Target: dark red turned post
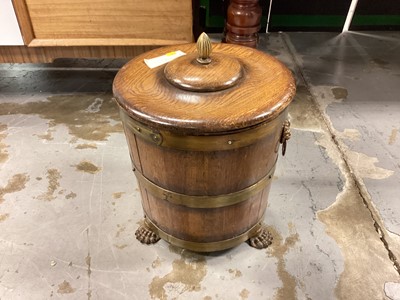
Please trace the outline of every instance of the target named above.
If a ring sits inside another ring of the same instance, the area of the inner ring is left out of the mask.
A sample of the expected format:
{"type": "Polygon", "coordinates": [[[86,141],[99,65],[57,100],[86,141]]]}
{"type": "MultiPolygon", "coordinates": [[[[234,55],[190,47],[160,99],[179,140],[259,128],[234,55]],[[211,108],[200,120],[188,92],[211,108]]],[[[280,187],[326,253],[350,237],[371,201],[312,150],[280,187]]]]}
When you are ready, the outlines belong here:
{"type": "Polygon", "coordinates": [[[257,47],[258,39],[258,32],[260,29],[260,23],[262,14],[262,10],[259,4],[259,0],[231,0],[227,12],[225,30],[225,42],[228,43],[237,44],[255,48],[257,47]]]}

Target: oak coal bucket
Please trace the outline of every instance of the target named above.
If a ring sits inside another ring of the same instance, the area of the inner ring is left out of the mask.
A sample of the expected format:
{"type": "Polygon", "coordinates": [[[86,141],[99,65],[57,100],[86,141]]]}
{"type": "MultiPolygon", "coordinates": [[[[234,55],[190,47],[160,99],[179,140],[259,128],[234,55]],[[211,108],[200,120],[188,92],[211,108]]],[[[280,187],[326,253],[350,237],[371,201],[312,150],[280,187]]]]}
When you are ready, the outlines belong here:
{"type": "Polygon", "coordinates": [[[259,248],[267,247],[270,242],[270,236],[262,224],[264,213],[267,207],[268,195],[280,145],[284,151],[290,135],[286,109],[295,94],[295,84],[291,72],[276,59],[255,49],[231,44],[212,44],[206,35],[202,34],[197,43],[159,48],[138,56],[125,65],[118,73],[113,84],[113,92],[118,103],[133,166],[140,189],[145,218],[144,223],[136,232],[137,239],[143,243],[155,243],[161,238],[176,246],[199,252],[209,252],[228,249],[248,240],[250,245],[259,248]],[[150,68],[144,60],[149,64],[167,59],[168,63],[150,68]],[[172,60],[179,53],[184,55],[172,60]]]}

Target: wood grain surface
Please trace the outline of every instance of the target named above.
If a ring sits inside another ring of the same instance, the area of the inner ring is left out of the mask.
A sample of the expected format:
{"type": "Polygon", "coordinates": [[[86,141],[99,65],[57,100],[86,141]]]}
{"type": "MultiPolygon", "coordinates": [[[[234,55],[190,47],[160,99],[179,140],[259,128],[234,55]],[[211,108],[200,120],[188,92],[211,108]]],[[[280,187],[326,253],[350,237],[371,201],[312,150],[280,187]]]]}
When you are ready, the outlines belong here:
{"type": "Polygon", "coordinates": [[[56,39],[39,39],[35,38],[27,45],[30,47],[57,47],[61,46],[65,47],[70,46],[138,46],[136,45],[145,46],[143,45],[161,46],[178,44],[182,43],[182,40],[165,39],[143,38],[82,38],[74,39],[70,38],[56,39]]]}
{"type": "Polygon", "coordinates": [[[225,34],[226,32],[225,40],[226,42],[256,48],[258,41],[258,32],[260,29],[260,23],[262,15],[262,10],[258,0],[230,0],[227,12],[225,28],[225,34]]]}
{"type": "Polygon", "coordinates": [[[24,42],[25,45],[28,45],[34,38],[34,34],[33,29],[30,18],[28,9],[24,0],[12,0],[13,5],[19,25],[20,29],[24,42]]]}
{"type": "MultiPolygon", "coordinates": [[[[221,91],[196,93],[183,90],[173,86],[166,79],[164,75],[164,65],[151,70],[145,65],[143,59],[156,57],[172,51],[181,50],[186,53],[196,52],[195,43],[160,48],[136,57],[119,71],[114,81],[113,89],[119,105],[133,118],[156,128],[165,128],[169,130],[184,131],[188,134],[203,134],[229,131],[254,125],[273,118],[283,111],[291,101],[295,92],[295,84],[292,74],[284,65],[274,58],[257,50],[236,45],[226,44],[213,44],[213,53],[225,54],[237,58],[243,69],[243,77],[239,83],[230,88],[221,91]]],[[[217,78],[218,74],[204,72],[205,76],[209,76],[217,78]]]]}
{"type": "Polygon", "coordinates": [[[213,55],[213,59],[211,61],[206,67],[196,61],[197,57],[197,53],[191,53],[181,58],[181,59],[172,61],[165,66],[164,70],[164,74],[168,81],[179,88],[191,91],[197,91],[201,92],[222,90],[228,88],[237,84],[243,75],[243,69],[240,63],[236,58],[224,55],[218,53],[213,55]]]}
{"type": "Polygon", "coordinates": [[[88,47],[90,46],[82,47],[36,47],[14,46],[6,46],[4,47],[0,47],[0,63],[44,63],[51,62],[57,58],[131,58],[155,48],[154,46],[109,47],[88,47]]]}
{"type": "Polygon", "coordinates": [[[217,242],[235,237],[245,232],[255,225],[262,217],[268,202],[269,184],[263,191],[243,202],[222,208],[208,209],[195,209],[171,204],[171,203],[156,198],[142,189],[142,200],[143,208],[148,218],[161,229],[174,237],[193,242],[217,242]]]}
{"type": "MultiPolygon", "coordinates": [[[[259,182],[272,171],[277,159],[283,125],[287,115],[286,108],[293,98],[295,91],[294,80],[289,70],[273,57],[253,49],[236,45],[220,44],[213,45],[213,54],[223,60],[224,55],[237,59],[241,66],[242,75],[239,81],[229,88],[220,91],[200,92],[188,91],[170,83],[166,78],[164,72],[165,65],[150,70],[144,63],[142,59],[156,57],[177,50],[185,51],[189,56],[179,58],[172,62],[175,67],[182,61],[188,69],[188,76],[204,78],[207,84],[223,82],[226,74],[211,64],[195,65],[196,73],[189,64],[196,64],[195,43],[177,46],[160,48],[139,56],[123,67],[116,76],[113,87],[116,98],[123,115],[128,114],[128,119],[124,117],[124,128],[133,165],[143,175],[138,175],[144,213],[154,224],[168,234],[182,240],[193,242],[216,242],[236,237],[250,229],[259,222],[267,207],[270,184],[253,194],[246,195],[242,202],[216,208],[194,208],[168,201],[168,191],[186,195],[199,196],[218,196],[239,192],[259,182]],[[225,135],[254,127],[262,122],[270,129],[252,143],[239,147],[215,149],[211,150],[203,149],[164,147],[163,142],[172,135],[186,137],[188,142],[201,135],[211,135],[215,138],[227,141],[225,135]],[[140,184],[140,176],[163,188],[163,193],[153,193],[152,189],[140,184]],[[160,135],[155,141],[142,136],[147,131],[160,135]],[[129,118],[136,120],[135,126],[130,126],[129,118]]],[[[180,71],[185,75],[185,66],[180,71]]],[[[228,63],[224,68],[231,68],[228,63]]]]}
{"type": "MultiPolygon", "coordinates": [[[[124,126],[132,161],[136,169],[152,182],[165,189],[187,195],[220,195],[232,193],[242,190],[256,183],[268,174],[275,164],[278,155],[279,143],[282,130],[282,125],[287,116],[286,110],[278,116],[273,129],[269,134],[255,143],[245,147],[221,151],[186,151],[161,147],[140,138],[128,127],[124,126]]],[[[151,221],[168,234],[181,239],[194,242],[214,242],[232,238],[241,234],[248,230],[258,222],[263,215],[267,206],[269,189],[271,182],[262,190],[244,201],[236,204],[219,208],[192,208],[174,204],[162,198],[156,196],[144,186],[141,186],[139,180],[143,208],[146,215],[151,221]]]]}
{"type": "Polygon", "coordinates": [[[217,195],[231,193],[245,188],[255,183],[265,176],[273,166],[277,158],[277,151],[282,130],[282,125],[287,115],[282,113],[278,118],[274,130],[268,135],[252,145],[225,151],[185,151],[162,147],[148,142],[135,135],[129,128],[125,127],[125,131],[134,164],[141,173],[152,182],[164,188],[179,193],[190,195],[217,195]]]}
{"type": "Polygon", "coordinates": [[[147,39],[151,38],[165,40],[178,40],[182,42],[192,42],[192,6],[190,0],[181,1],[173,0],[155,0],[151,1],[135,0],[75,0],[71,1],[59,0],[26,0],[27,6],[36,39],[77,39],[108,38],[147,39]]]}

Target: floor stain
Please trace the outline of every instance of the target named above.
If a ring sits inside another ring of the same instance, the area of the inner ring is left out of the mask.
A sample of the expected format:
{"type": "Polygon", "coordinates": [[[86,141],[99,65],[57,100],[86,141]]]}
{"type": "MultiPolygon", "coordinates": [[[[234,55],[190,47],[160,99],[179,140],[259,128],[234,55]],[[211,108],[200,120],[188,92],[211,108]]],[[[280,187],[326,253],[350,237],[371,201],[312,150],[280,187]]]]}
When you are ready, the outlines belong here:
{"type": "Polygon", "coordinates": [[[243,289],[240,293],[239,295],[241,298],[241,300],[249,299],[248,298],[248,297],[250,293],[247,289],[243,289]]]}
{"type": "MultiPolygon", "coordinates": [[[[341,87],[323,86],[313,86],[310,91],[313,98],[316,98],[318,107],[314,104],[314,108],[317,113],[317,118],[321,121],[320,126],[324,126],[324,122],[328,122],[332,129],[334,128],[331,122],[329,117],[324,119],[322,117],[321,113],[326,116],[327,109],[331,104],[340,103],[347,98],[347,90],[341,87]]],[[[313,104],[315,102],[312,100],[313,104]]]]}
{"type": "Polygon", "coordinates": [[[273,237],[273,241],[272,245],[267,248],[267,253],[277,258],[278,259],[277,268],[277,272],[280,279],[283,285],[277,291],[275,295],[275,299],[279,300],[296,299],[296,278],[287,271],[286,268],[285,256],[290,249],[299,241],[299,236],[297,232],[295,232],[293,225],[289,224],[290,235],[284,240],[277,230],[270,226],[266,229],[271,233],[273,237]]]}
{"type": "Polygon", "coordinates": [[[71,192],[64,197],[67,199],[73,199],[77,197],[77,194],[73,192],[71,192]]]}
{"type": "MultiPolygon", "coordinates": [[[[338,132],[333,125],[326,111],[329,104],[341,102],[340,98],[345,97],[345,91],[335,95],[333,88],[328,86],[318,86],[312,88],[312,95],[317,101],[319,109],[317,117],[322,119],[321,124],[326,124],[322,131],[318,130],[320,134],[317,143],[320,147],[324,148],[327,154],[337,166],[345,180],[344,188],[337,196],[335,202],[329,207],[317,213],[317,218],[326,226],[325,230],[336,242],[343,254],[344,264],[344,270],[340,276],[335,291],[337,299],[380,299],[384,298],[382,287],[385,281],[398,275],[395,270],[386,250],[374,225],[374,220],[370,215],[374,215],[379,223],[379,217],[375,211],[367,209],[364,200],[373,208],[372,200],[365,200],[361,195],[361,191],[356,185],[354,178],[366,178],[383,179],[391,175],[393,171],[375,167],[377,159],[364,154],[351,151],[343,141],[348,134],[338,132]],[[377,266],[381,266],[371,273],[371,266],[377,266]],[[361,284],[353,284],[358,277],[361,284]],[[336,139],[336,143],[332,139],[330,132],[336,139]]],[[[349,134],[355,139],[355,131],[349,134]]],[[[364,183],[360,180],[361,189],[364,183]]]]}
{"type": "Polygon", "coordinates": [[[162,263],[164,260],[161,260],[160,257],[156,256],[158,257],[152,262],[152,268],[154,269],[160,267],[162,263]]]}
{"type": "Polygon", "coordinates": [[[2,222],[6,220],[9,216],[9,214],[7,213],[5,214],[0,214],[0,222],[2,222]]]}
{"type": "Polygon", "coordinates": [[[47,97],[47,101],[29,102],[20,104],[18,103],[0,103],[0,115],[12,115],[21,114],[30,115],[34,114],[38,115],[42,118],[52,121],[50,127],[57,125],[62,124],[67,126],[70,134],[77,138],[90,141],[102,141],[107,140],[112,133],[122,133],[123,129],[119,118],[117,105],[112,99],[112,95],[101,95],[101,97],[94,95],[63,95],[47,97]]]}
{"type": "MultiPolygon", "coordinates": [[[[342,132],[335,129],[326,111],[329,105],[333,103],[340,103],[347,92],[338,92],[344,88],[325,86],[312,87],[312,95],[317,99],[321,110],[325,117],[325,121],[323,120],[318,121],[321,125],[326,121],[330,127],[333,135],[335,136],[340,143],[340,147],[344,154],[354,173],[360,178],[383,179],[391,176],[394,172],[391,170],[384,169],[376,166],[375,164],[378,163],[378,159],[359,152],[351,151],[346,144],[341,141],[346,140],[350,140],[354,141],[359,139],[361,135],[357,129],[346,129],[342,132]],[[326,96],[322,99],[321,95],[325,95],[326,96]]],[[[315,128],[307,128],[307,130],[315,132],[320,132],[326,135],[330,135],[325,127],[324,130],[315,130],[315,128]]],[[[320,113],[316,112],[317,116],[313,119],[321,119],[320,113]]]]}
{"type": "Polygon", "coordinates": [[[72,287],[68,281],[64,280],[61,284],[58,285],[58,288],[57,293],[62,294],[68,294],[73,293],[77,290],[73,288],[72,287]]]}
{"type": "Polygon", "coordinates": [[[149,292],[152,299],[159,299],[164,300],[179,296],[188,291],[201,291],[201,282],[207,274],[206,260],[205,260],[204,256],[183,250],[181,253],[181,258],[177,259],[172,262],[172,271],[162,277],[158,276],[154,277],[149,286],[149,292]]]}
{"type": "Polygon", "coordinates": [[[78,171],[86,172],[87,173],[94,174],[100,171],[101,169],[101,168],[88,161],[82,161],[77,165],[75,166],[78,171]]]}
{"type": "Polygon", "coordinates": [[[35,136],[39,137],[40,139],[49,141],[54,140],[54,139],[51,132],[50,131],[46,131],[48,132],[44,134],[36,134],[35,136]]]}
{"type": "MultiPolygon", "coordinates": [[[[389,141],[388,143],[389,145],[393,145],[396,142],[398,130],[397,128],[393,128],[389,137],[389,141]]],[[[1,156],[0,158],[0,163],[1,161],[1,156]]],[[[1,144],[0,147],[1,149],[1,144]]],[[[1,139],[1,135],[0,137],[1,139]]]]}
{"type": "Polygon", "coordinates": [[[14,174],[12,178],[8,180],[8,181],[5,187],[0,187],[0,204],[5,201],[4,200],[4,195],[20,191],[25,188],[26,183],[28,182],[30,177],[25,173],[21,173],[19,174],[14,174]]]}
{"type": "Polygon", "coordinates": [[[89,253],[85,258],[85,262],[88,267],[88,275],[91,275],[91,257],[89,253]]]}
{"type": "Polygon", "coordinates": [[[371,60],[371,63],[376,65],[380,67],[381,68],[387,68],[387,67],[389,64],[389,62],[383,60],[378,58],[375,58],[371,60]]]}
{"type": "Polygon", "coordinates": [[[240,270],[236,269],[229,269],[228,272],[233,275],[233,278],[238,278],[242,276],[242,272],[240,270]]]}
{"type": "Polygon", "coordinates": [[[338,299],[380,299],[384,298],[383,290],[382,288],[385,280],[394,280],[399,277],[393,266],[374,226],[370,211],[365,206],[363,200],[350,172],[347,168],[337,148],[328,135],[323,135],[318,140],[318,145],[324,148],[327,154],[339,168],[345,179],[345,184],[343,190],[337,195],[336,200],[331,206],[317,213],[317,218],[326,226],[325,230],[331,237],[335,239],[343,254],[344,260],[344,270],[339,278],[335,291],[335,293],[338,299]],[[357,277],[361,280],[363,284],[353,284],[357,277]],[[371,266],[379,266],[379,268],[374,268],[374,272],[371,272],[371,266]],[[363,275],[368,273],[368,277],[363,275]]]}
{"type": "Polygon", "coordinates": [[[380,161],[375,157],[371,157],[367,155],[362,153],[349,150],[348,148],[343,146],[343,152],[345,153],[347,160],[356,176],[360,178],[382,179],[388,178],[394,174],[394,171],[378,167],[375,165],[380,161]]]}
{"type": "Polygon", "coordinates": [[[90,104],[88,108],[85,109],[85,112],[93,113],[97,113],[99,112],[104,101],[104,99],[100,98],[95,98],[93,103],[90,104]]]}
{"type": "Polygon", "coordinates": [[[360,140],[361,136],[360,132],[356,129],[344,129],[344,131],[342,132],[336,131],[336,136],[343,140],[358,141],[360,140]]]}
{"type": "Polygon", "coordinates": [[[121,250],[127,247],[129,245],[125,244],[119,245],[115,244],[114,246],[119,249],[121,250]]]}
{"type": "Polygon", "coordinates": [[[3,141],[7,136],[7,125],[3,124],[0,124],[0,163],[4,163],[8,158],[8,150],[7,152],[8,145],[6,145],[3,141]]]}
{"type": "Polygon", "coordinates": [[[318,111],[312,99],[312,95],[305,86],[298,86],[296,92],[295,98],[294,99],[288,108],[289,112],[290,120],[291,124],[291,128],[302,130],[317,132],[322,132],[321,123],[321,119],[318,118],[318,111]]]}
{"type": "Polygon", "coordinates": [[[112,196],[114,199],[120,199],[121,198],[124,193],[125,195],[125,192],[115,192],[117,193],[113,193],[112,196]]]}
{"type": "Polygon", "coordinates": [[[212,300],[212,297],[210,296],[206,296],[202,299],[205,300],[212,300]]]}
{"type": "Polygon", "coordinates": [[[124,230],[125,232],[126,227],[121,225],[117,224],[118,229],[115,236],[116,238],[120,237],[121,234],[124,230]]]}
{"type": "Polygon", "coordinates": [[[79,144],[74,148],[79,150],[86,149],[97,149],[97,145],[93,143],[87,143],[83,144],[79,144]]]}
{"type": "Polygon", "coordinates": [[[49,127],[45,134],[34,134],[34,136],[36,136],[43,140],[49,141],[54,140],[52,133],[56,130],[54,128],[56,124],[54,122],[50,121],[49,120],[48,126],[49,124],[49,127]]]}
{"type": "Polygon", "coordinates": [[[342,87],[334,87],[332,88],[331,89],[332,93],[335,99],[339,100],[340,99],[346,99],[348,95],[348,90],[342,87]]]}
{"type": "Polygon", "coordinates": [[[90,229],[88,228],[86,229],[86,233],[88,248],[87,255],[85,258],[85,262],[87,266],[87,271],[88,281],[87,288],[87,292],[86,294],[88,298],[86,299],[90,300],[92,296],[92,290],[91,285],[92,287],[91,280],[91,275],[92,271],[91,268],[92,260],[90,252],[89,233],[90,229]]]}
{"type": "Polygon", "coordinates": [[[88,296],[88,300],[90,300],[92,295],[91,284],[91,257],[89,252],[87,256],[85,259],[85,261],[88,267],[87,271],[88,277],[88,290],[86,294],[88,296]]]}
{"type": "Polygon", "coordinates": [[[51,201],[55,199],[56,199],[55,193],[56,191],[60,186],[59,180],[62,178],[60,171],[56,169],[49,169],[48,168],[46,177],[48,180],[48,187],[46,192],[38,196],[37,199],[47,201],[51,201]]]}

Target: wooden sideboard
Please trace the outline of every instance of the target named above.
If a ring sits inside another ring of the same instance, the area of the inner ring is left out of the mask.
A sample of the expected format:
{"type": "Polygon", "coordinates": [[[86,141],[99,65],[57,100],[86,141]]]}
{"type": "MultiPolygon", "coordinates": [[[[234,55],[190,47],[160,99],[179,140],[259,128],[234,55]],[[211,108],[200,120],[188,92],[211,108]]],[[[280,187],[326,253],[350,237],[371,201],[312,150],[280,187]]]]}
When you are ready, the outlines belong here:
{"type": "Polygon", "coordinates": [[[149,1],[137,0],[12,0],[24,42],[25,46],[0,46],[0,62],[51,62],[54,58],[65,57],[73,58],[77,57],[96,58],[131,57],[159,46],[185,43],[193,41],[193,20],[192,3],[197,1],[185,0],[155,0],[149,1]]]}

